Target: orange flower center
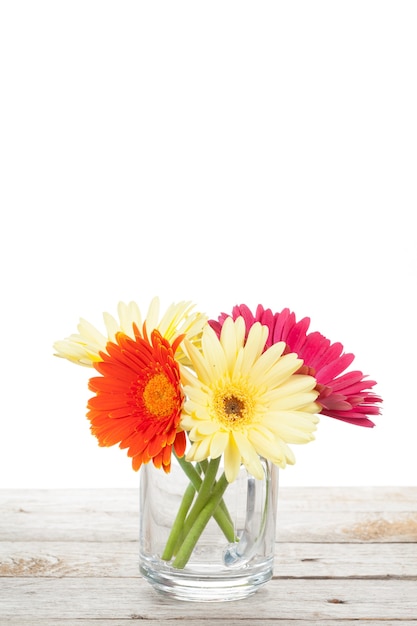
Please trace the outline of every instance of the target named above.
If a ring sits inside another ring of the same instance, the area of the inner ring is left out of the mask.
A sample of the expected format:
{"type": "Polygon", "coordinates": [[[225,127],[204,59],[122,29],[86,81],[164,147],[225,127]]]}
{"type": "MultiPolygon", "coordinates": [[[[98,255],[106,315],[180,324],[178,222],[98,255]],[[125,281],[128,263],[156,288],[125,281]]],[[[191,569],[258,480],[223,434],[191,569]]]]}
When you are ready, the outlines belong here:
{"type": "Polygon", "coordinates": [[[158,373],[150,378],[145,387],[143,393],[143,400],[146,407],[150,413],[160,418],[168,417],[176,409],[177,403],[176,390],[174,386],[164,374],[158,373]]]}

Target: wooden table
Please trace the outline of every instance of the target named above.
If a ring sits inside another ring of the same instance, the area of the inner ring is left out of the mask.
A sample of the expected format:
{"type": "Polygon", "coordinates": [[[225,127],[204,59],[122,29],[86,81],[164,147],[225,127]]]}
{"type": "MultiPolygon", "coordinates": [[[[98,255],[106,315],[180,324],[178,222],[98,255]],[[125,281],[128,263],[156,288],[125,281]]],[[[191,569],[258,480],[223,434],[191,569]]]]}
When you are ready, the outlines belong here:
{"type": "Polygon", "coordinates": [[[326,625],[360,626],[417,625],[417,487],[305,488],[280,487],[275,572],[274,579],[252,597],[240,601],[221,603],[193,603],[174,601],[160,596],[138,574],[138,492],[130,489],[88,490],[0,490],[0,624],[14,626],[125,626],[137,623],[143,626],[174,626],[184,622],[189,625],[301,626],[326,625]]]}

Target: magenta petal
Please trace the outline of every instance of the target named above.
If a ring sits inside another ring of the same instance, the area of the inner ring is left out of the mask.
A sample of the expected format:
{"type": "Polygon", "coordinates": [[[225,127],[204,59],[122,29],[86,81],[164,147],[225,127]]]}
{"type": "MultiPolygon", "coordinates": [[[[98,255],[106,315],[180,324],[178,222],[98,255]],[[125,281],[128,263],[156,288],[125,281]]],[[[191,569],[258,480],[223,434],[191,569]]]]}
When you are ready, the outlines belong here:
{"type": "Polygon", "coordinates": [[[273,337],[274,321],[274,317],[272,312],[270,309],[264,310],[262,306],[258,306],[256,313],[256,320],[262,324],[268,327],[268,336],[266,344],[268,348],[272,346],[274,342],[273,337]]]}
{"type": "Polygon", "coordinates": [[[320,360],[327,350],[330,342],[319,333],[318,332],[314,332],[307,335],[306,340],[303,346],[302,354],[299,355],[303,360],[305,364],[316,369],[316,365],[320,362],[320,360]]]}
{"type": "Polygon", "coordinates": [[[294,325],[292,329],[288,333],[287,341],[286,341],[290,351],[299,354],[301,354],[303,346],[306,340],[306,335],[310,322],[310,318],[303,318],[301,321],[294,325]]]}
{"type": "Polygon", "coordinates": [[[222,326],[220,322],[213,320],[209,320],[208,323],[218,336],[220,336],[221,328],[222,326]]]}
{"type": "Polygon", "coordinates": [[[326,409],[329,411],[349,411],[352,407],[351,403],[347,401],[343,396],[335,396],[331,395],[323,400],[320,396],[317,401],[326,409]]]}
{"type": "Polygon", "coordinates": [[[233,312],[233,318],[235,319],[240,316],[244,318],[246,329],[246,336],[248,331],[254,323],[255,319],[251,311],[246,305],[243,304],[237,307],[234,307],[233,312]]]}
{"type": "Polygon", "coordinates": [[[331,413],[327,413],[323,410],[322,414],[328,415],[328,416],[341,421],[355,425],[366,427],[373,427],[376,425],[372,421],[362,416],[358,417],[347,417],[342,414],[342,415],[331,413]]]}
{"type": "MultiPolygon", "coordinates": [[[[370,389],[377,383],[374,381],[362,380],[347,386],[340,386],[340,390],[339,388],[338,391],[343,391],[344,394],[348,395],[352,395],[359,394],[365,390],[370,389]]],[[[336,389],[336,385],[334,383],[331,388],[336,389]]]]}
{"type": "Polygon", "coordinates": [[[270,326],[272,326],[273,320],[273,314],[271,310],[269,309],[265,310],[263,306],[258,304],[255,315],[255,319],[263,324],[270,326]]]}
{"type": "Polygon", "coordinates": [[[326,351],[321,350],[320,353],[316,359],[315,366],[317,372],[319,371],[329,363],[335,360],[340,358],[343,352],[343,345],[340,343],[329,344],[331,343],[323,337],[325,344],[323,341],[323,346],[326,345],[328,346],[326,351]]]}
{"type": "Polygon", "coordinates": [[[336,359],[331,361],[326,365],[320,369],[316,370],[316,376],[319,383],[324,384],[328,384],[343,372],[352,362],[354,358],[354,354],[345,354],[336,359]]]}
{"type": "Polygon", "coordinates": [[[287,343],[289,333],[295,324],[296,322],[295,314],[291,312],[290,313],[285,321],[285,322],[282,329],[282,340],[286,342],[287,343]]]}
{"type": "MultiPolygon", "coordinates": [[[[345,390],[356,385],[362,383],[364,376],[361,371],[352,371],[345,374],[333,380],[332,385],[332,389],[335,391],[345,390]]],[[[367,387],[372,387],[374,382],[375,381],[368,381],[367,387]]]]}
{"type": "Polygon", "coordinates": [[[273,339],[273,343],[276,343],[285,340],[284,334],[284,330],[286,326],[288,319],[290,316],[290,312],[288,308],[285,308],[281,313],[274,315],[273,339]]]}

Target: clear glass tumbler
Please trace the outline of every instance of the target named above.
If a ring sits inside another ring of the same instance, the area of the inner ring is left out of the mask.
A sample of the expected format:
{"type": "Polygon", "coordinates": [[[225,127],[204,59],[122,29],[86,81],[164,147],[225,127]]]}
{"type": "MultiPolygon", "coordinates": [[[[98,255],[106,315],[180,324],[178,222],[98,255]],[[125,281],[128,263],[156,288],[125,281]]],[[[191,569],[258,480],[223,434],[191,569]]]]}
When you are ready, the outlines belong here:
{"type": "MultiPolygon", "coordinates": [[[[141,574],[156,590],[174,598],[189,601],[230,601],[250,596],[271,579],[273,572],[277,501],[278,493],[278,467],[263,459],[264,479],[255,479],[242,465],[238,478],[227,486],[222,499],[199,536],[186,563],[179,566],[176,562],[176,551],[166,550],[175,523],[183,539],[190,538],[195,526],[190,530],[189,520],[181,517],[186,497],[192,503],[184,507],[189,515],[197,499],[198,490],[190,486],[190,480],[177,460],[173,459],[171,472],[167,474],[150,463],[141,467],[140,496],[140,547],[139,564],[141,574]],[[229,520],[228,533],[222,520],[229,520]]],[[[206,468],[203,464],[189,464],[204,479],[206,468]]],[[[223,470],[219,467],[214,486],[218,483],[223,470]]]]}

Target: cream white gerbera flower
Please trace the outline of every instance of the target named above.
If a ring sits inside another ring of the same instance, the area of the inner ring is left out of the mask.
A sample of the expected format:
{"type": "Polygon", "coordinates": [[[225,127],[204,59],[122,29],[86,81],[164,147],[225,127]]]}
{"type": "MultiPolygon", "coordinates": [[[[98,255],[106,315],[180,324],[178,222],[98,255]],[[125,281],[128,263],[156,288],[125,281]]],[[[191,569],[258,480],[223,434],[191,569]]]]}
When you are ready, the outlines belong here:
{"type": "MultiPolygon", "coordinates": [[[[202,329],[207,320],[207,316],[198,312],[191,312],[194,307],[192,303],[184,301],[172,304],[159,320],[160,308],[159,300],[156,296],[151,302],[146,316],[143,322],[138,305],[134,302],[127,303],[120,302],[118,306],[119,321],[107,312],[103,313],[103,318],[106,331],[106,335],[102,333],[82,317],[77,327],[78,334],[73,334],[63,340],[54,342],[55,356],[61,357],[83,366],[92,367],[94,362],[102,361],[99,352],[105,352],[108,341],[115,342],[117,333],[122,332],[130,338],[135,339],[134,325],[141,332],[145,326],[149,337],[154,329],[158,329],[161,335],[171,343],[180,335],[184,334],[192,344],[199,345],[202,329]]],[[[176,354],[176,359],[184,364],[189,362],[180,345],[176,354]]]]}
{"type": "Polygon", "coordinates": [[[315,402],[317,395],[315,377],[296,374],[303,362],[293,353],[283,355],[285,342],[276,343],[263,353],[268,334],[268,328],[256,322],[250,329],[245,343],[245,321],[240,317],[235,321],[231,318],[225,319],[219,339],[209,324],[204,328],[200,350],[187,341],[183,342],[195,372],[182,366],[182,376],[186,398],[180,426],[189,433],[189,438],[192,443],[186,458],[190,461],[201,461],[209,457],[216,458],[224,454],[225,475],[229,483],[235,480],[242,462],[251,474],[260,479],[264,476],[260,457],[264,457],[282,468],[295,462],[295,457],[287,443],[306,443],[314,439],[313,433],[319,420],[316,414],[321,409],[315,402]]]}

